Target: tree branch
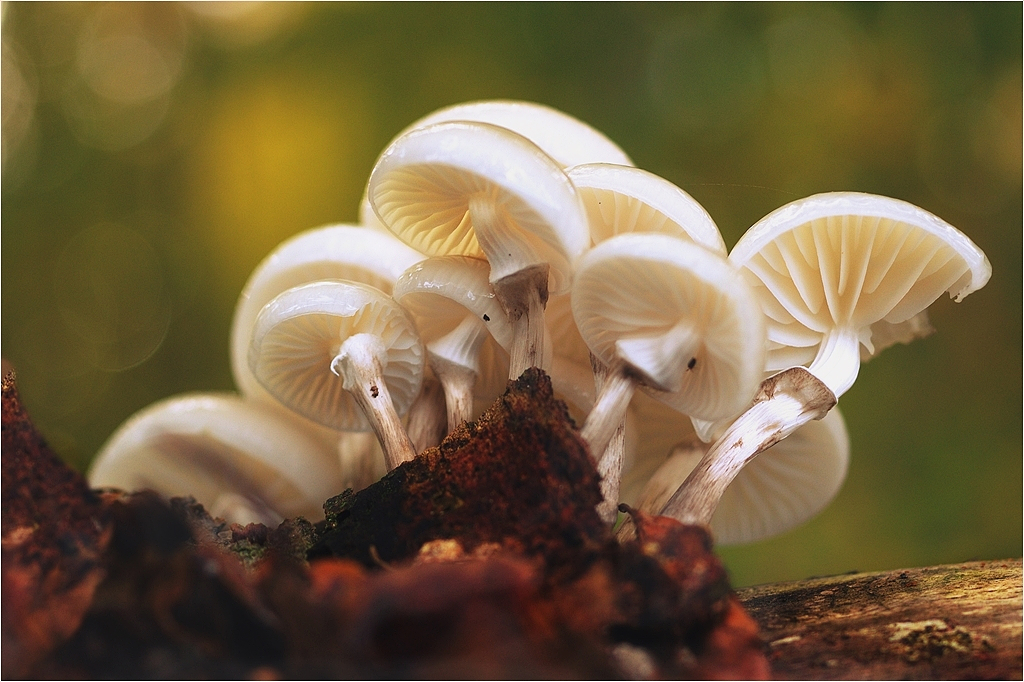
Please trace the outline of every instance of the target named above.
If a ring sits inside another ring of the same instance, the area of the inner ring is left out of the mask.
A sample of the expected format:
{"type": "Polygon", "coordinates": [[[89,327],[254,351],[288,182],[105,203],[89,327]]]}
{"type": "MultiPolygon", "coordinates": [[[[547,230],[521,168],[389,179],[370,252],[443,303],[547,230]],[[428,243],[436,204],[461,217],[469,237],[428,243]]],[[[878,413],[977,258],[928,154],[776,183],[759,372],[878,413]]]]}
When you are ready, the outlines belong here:
{"type": "Polygon", "coordinates": [[[1014,559],[821,578],[748,588],[737,591],[744,606],[758,622],[767,645],[773,676],[779,679],[1015,679],[1022,678],[1022,561],[1014,559]]]}

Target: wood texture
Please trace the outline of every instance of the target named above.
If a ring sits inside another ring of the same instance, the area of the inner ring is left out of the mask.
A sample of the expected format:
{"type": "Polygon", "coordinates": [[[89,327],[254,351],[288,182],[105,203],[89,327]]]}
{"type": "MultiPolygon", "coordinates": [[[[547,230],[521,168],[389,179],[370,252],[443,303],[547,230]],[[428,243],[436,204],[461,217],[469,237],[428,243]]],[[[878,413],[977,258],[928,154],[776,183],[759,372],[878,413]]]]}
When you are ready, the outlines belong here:
{"type": "Polygon", "coordinates": [[[831,577],[747,588],[738,592],[743,605],[759,623],[769,654],[773,676],[779,679],[1022,679],[1022,560],[1014,559],[831,577]]]}

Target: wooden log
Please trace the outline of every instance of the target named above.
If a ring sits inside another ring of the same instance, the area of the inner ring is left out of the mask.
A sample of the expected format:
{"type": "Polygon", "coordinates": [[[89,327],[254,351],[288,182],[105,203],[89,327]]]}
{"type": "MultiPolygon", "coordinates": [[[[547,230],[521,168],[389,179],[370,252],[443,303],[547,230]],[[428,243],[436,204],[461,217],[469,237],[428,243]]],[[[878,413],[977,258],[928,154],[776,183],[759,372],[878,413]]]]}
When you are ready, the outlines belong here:
{"type": "Polygon", "coordinates": [[[853,574],[747,588],[737,591],[744,606],[758,622],[768,650],[773,676],[781,679],[1022,679],[1022,617],[1022,561],[989,561],[863,574],[853,574]]]}

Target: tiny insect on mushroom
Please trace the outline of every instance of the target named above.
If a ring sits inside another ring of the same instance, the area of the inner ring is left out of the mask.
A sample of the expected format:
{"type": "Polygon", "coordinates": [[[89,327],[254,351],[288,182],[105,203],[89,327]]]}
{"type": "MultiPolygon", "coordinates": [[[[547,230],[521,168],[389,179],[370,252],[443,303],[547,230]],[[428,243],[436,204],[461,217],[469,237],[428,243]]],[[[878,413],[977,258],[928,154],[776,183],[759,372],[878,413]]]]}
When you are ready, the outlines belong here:
{"type": "Polygon", "coordinates": [[[251,402],[231,394],[194,394],[172,397],[153,404],[127,419],[104,444],[89,469],[88,480],[93,487],[114,487],[129,491],[151,489],[167,497],[192,496],[213,515],[238,524],[259,523],[274,527],[284,519],[302,516],[314,522],[323,518],[322,502],[341,490],[341,472],[334,452],[300,429],[280,411],[265,404],[251,402]]]}
{"type": "Polygon", "coordinates": [[[584,210],[574,187],[560,166],[531,141],[507,129],[482,123],[446,122],[418,128],[400,136],[385,150],[372,171],[366,192],[377,216],[398,237],[417,250],[430,256],[461,255],[487,259],[492,287],[513,328],[509,378],[517,378],[524,369],[538,365],[544,348],[543,310],[549,294],[569,290],[574,260],[590,245],[584,210]]]}
{"type": "Polygon", "coordinates": [[[285,405],[316,422],[341,431],[365,430],[368,423],[382,445],[388,472],[416,455],[400,419],[420,391],[423,374],[423,349],[411,318],[388,296],[371,286],[341,280],[316,282],[288,289],[264,306],[254,323],[248,360],[253,374],[266,390],[285,405]]]}
{"type": "Polygon", "coordinates": [[[414,265],[399,277],[392,296],[413,318],[426,349],[427,362],[444,389],[447,412],[447,431],[451,431],[472,416],[474,395],[491,402],[505,389],[508,372],[508,352],[504,349],[511,344],[512,331],[503,310],[495,299],[488,279],[489,267],[486,261],[469,257],[450,256],[429,258],[414,265]]]}
{"type": "MultiPolygon", "coordinates": [[[[837,494],[846,475],[850,445],[845,423],[838,409],[834,407],[823,419],[806,423],[787,438],[761,453],[746,466],[725,490],[709,524],[717,544],[740,544],[762,540],[785,532],[803,523],[821,511],[837,494]]],[[[642,511],[652,514],[662,514],[669,499],[707,452],[709,446],[694,437],[677,446],[644,486],[636,506],[642,511]]]]}
{"type": "Polygon", "coordinates": [[[712,419],[738,413],[754,396],[764,364],[764,323],[756,301],[740,274],[725,258],[699,245],[663,234],[622,234],[598,244],[579,260],[572,295],[572,312],[580,333],[593,355],[608,367],[608,376],[580,433],[594,453],[603,453],[619,424],[635,389],[642,385],[652,395],[684,413],[712,419]]]}

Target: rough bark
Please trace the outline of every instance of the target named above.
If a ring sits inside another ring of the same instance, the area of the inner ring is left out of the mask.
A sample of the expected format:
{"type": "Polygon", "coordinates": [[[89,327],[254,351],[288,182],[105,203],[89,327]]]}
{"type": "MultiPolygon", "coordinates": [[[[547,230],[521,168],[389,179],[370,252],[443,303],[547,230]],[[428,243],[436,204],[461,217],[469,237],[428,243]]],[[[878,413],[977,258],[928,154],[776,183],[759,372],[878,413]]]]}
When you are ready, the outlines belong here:
{"type": "Polygon", "coordinates": [[[775,679],[1022,679],[1022,564],[1020,558],[824,578],[747,588],[737,592],[744,606],[759,623],[775,679]]]}

